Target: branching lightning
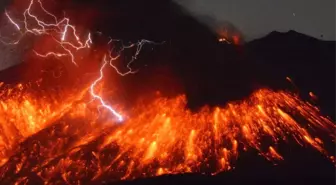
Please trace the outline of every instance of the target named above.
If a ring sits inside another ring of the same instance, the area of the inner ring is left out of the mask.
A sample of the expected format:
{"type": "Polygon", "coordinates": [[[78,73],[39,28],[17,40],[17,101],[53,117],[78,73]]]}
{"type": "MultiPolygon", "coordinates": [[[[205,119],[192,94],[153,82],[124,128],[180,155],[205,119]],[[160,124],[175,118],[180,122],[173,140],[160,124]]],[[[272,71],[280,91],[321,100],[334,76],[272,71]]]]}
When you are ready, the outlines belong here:
{"type": "MultiPolygon", "coordinates": [[[[63,51],[62,52],[56,51],[51,51],[44,53],[40,53],[35,50],[33,52],[39,57],[45,58],[50,57],[54,57],[58,58],[63,57],[69,57],[71,61],[75,66],[79,65],[76,59],[76,52],[83,49],[89,49],[93,43],[91,37],[91,33],[88,33],[87,37],[83,42],[80,38],[75,26],[70,23],[70,19],[66,17],[60,20],[52,13],[46,10],[41,0],[30,0],[29,5],[23,14],[24,20],[22,26],[15,21],[6,10],[5,14],[9,22],[20,32],[20,36],[18,40],[10,43],[1,41],[6,44],[18,44],[25,35],[30,34],[37,36],[46,35],[51,37],[63,51]],[[52,23],[43,21],[31,11],[35,4],[41,9],[43,13],[53,19],[52,23]],[[38,26],[32,26],[32,21],[38,26]]],[[[123,76],[136,73],[137,71],[133,70],[130,66],[137,58],[144,44],[150,43],[154,44],[156,43],[146,40],[142,40],[136,43],[133,43],[126,45],[120,40],[110,39],[109,44],[115,41],[121,42],[123,47],[118,51],[116,56],[112,56],[112,50],[108,51],[103,60],[103,64],[100,69],[100,76],[91,84],[90,93],[94,99],[99,101],[101,105],[113,114],[119,121],[123,120],[122,115],[109,105],[106,102],[102,97],[95,92],[96,85],[102,80],[104,75],[103,70],[108,64],[120,75],[123,76]],[[114,65],[114,61],[118,60],[123,50],[137,47],[134,55],[126,66],[128,70],[126,72],[122,72],[114,65]]]]}
{"type": "MultiPolygon", "coordinates": [[[[170,174],[185,173],[202,173],[209,172],[213,175],[223,171],[232,170],[241,152],[252,150],[275,164],[286,158],[282,145],[292,141],[303,147],[311,147],[335,163],[335,157],[329,152],[328,145],[335,142],[335,124],[333,120],[322,115],[319,108],[308,102],[300,99],[298,95],[290,92],[265,89],[257,90],[246,99],[228,103],[222,107],[203,107],[196,111],[187,110],[186,94],[167,98],[160,95],[149,101],[135,102],[131,109],[127,109],[128,115],[133,115],[126,119],[121,113],[104,98],[99,89],[105,81],[107,71],[111,66],[121,77],[138,72],[130,67],[139,56],[140,52],[145,44],[157,44],[147,40],[141,40],[135,43],[125,43],[121,40],[111,39],[106,42],[108,49],[102,51],[98,57],[102,62],[96,78],[89,84],[74,90],[69,89],[44,93],[30,93],[28,89],[35,90],[31,84],[19,84],[14,87],[8,87],[0,81],[0,184],[32,184],[39,182],[46,184],[98,184],[106,180],[126,180],[170,174]],[[117,68],[115,62],[122,58],[124,50],[131,49],[134,54],[125,67],[125,71],[117,68]],[[102,123],[110,122],[101,118],[99,108],[103,108],[113,119],[123,123],[117,126],[102,123]],[[98,107],[98,111],[88,108],[87,95],[95,102],[93,107],[98,107]]],[[[69,18],[59,19],[43,7],[42,0],[30,0],[28,8],[24,11],[22,21],[14,17],[10,11],[5,11],[5,16],[20,36],[13,42],[8,43],[1,40],[5,44],[18,44],[24,36],[47,36],[53,44],[57,44],[57,49],[51,49],[47,52],[33,51],[38,57],[45,58],[49,57],[66,58],[71,65],[81,66],[78,51],[92,49],[93,41],[90,33],[84,36],[70,22],[69,18]],[[40,7],[44,16],[42,20],[33,9],[40,7]],[[49,17],[50,22],[42,21],[49,17]]],[[[52,72],[55,79],[62,76],[63,68],[59,68],[59,73],[52,72]]],[[[294,82],[288,76],[287,80],[296,88],[294,82]]],[[[318,98],[311,92],[311,98],[318,98]]],[[[42,80],[35,83],[39,87],[42,80]]]]}
{"type": "Polygon", "coordinates": [[[90,93],[93,98],[99,100],[100,104],[105,108],[110,111],[113,115],[117,117],[119,122],[123,121],[123,118],[121,114],[120,114],[110,106],[107,104],[105,102],[102,97],[97,94],[96,94],[94,89],[97,84],[103,79],[104,75],[103,71],[106,66],[107,66],[106,57],[107,56],[104,56],[104,60],[103,64],[100,69],[100,77],[93,82],[90,87],[90,93]]]}
{"type": "Polygon", "coordinates": [[[108,62],[111,67],[114,68],[117,73],[122,76],[125,76],[129,74],[133,74],[137,72],[138,71],[134,71],[130,66],[137,58],[140,53],[142,49],[145,44],[162,44],[165,42],[160,43],[156,43],[148,40],[143,39],[136,43],[132,43],[128,45],[125,45],[122,40],[109,39],[111,40],[107,43],[109,44],[113,42],[121,42],[122,46],[120,50],[118,51],[116,56],[112,56],[112,51],[113,50],[109,51],[109,56],[108,58],[104,57],[104,62],[108,62]],[[132,57],[131,59],[126,66],[128,70],[126,72],[122,72],[112,63],[120,57],[122,52],[126,49],[129,49],[134,47],[136,47],[136,49],[135,53],[132,57]]]}

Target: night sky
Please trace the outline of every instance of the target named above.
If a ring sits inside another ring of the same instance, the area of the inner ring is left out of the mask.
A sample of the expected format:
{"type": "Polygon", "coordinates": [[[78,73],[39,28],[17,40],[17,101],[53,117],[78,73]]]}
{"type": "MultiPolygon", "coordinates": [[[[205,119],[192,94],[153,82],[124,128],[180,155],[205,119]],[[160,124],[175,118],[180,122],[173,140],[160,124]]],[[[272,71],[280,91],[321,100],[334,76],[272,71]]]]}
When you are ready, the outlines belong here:
{"type": "MultiPolygon", "coordinates": [[[[71,2],[69,6],[80,12],[83,17],[77,16],[77,21],[86,23],[94,35],[101,35],[93,31],[97,30],[107,35],[125,40],[134,40],[140,38],[158,41],[164,40],[166,44],[156,45],[152,48],[145,48],[141,56],[135,63],[134,69],[139,69],[138,74],[119,79],[123,88],[120,92],[120,99],[125,99],[125,106],[133,106],[136,99],[158,89],[163,91],[162,96],[168,97],[173,96],[181,91],[186,94],[189,108],[193,111],[204,105],[215,106],[225,106],[229,102],[244,99],[257,89],[264,88],[298,91],[308,99],[310,91],[318,96],[318,104],[321,108],[323,114],[331,116],[335,121],[335,81],[334,77],[335,73],[335,43],[318,41],[294,32],[287,34],[272,33],[269,37],[239,46],[218,42],[217,37],[209,29],[180,11],[175,5],[170,7],[170,0],[151,0],[151,5],[143,5],[140,0],[45,0],[43,1],[71,2]],[[91,27],[91,17],[85,17],[91,8],[99,10],[98,19],[93,19],[91,27]],[[293,84],[285,80],[287,76],[294,80],[293,84]]],[[[247,41],[262,37],[273,31],[285,31],[292,30],[322,39],[329,40],[335,40],[335,0],[200,0],[173,0],[184,6],[196,17],[214,27],[229,22],[239,30],[247,41]]],[[[217,180],[227,184],[239,180],[251,184],[250,179],[257,178],[268,180],[274,178],[278,180],[286,179],[295,184],[290,178],[295,177],[302,183],[309,182],[309,176],[333,183],[334,171],[334,165],[320,154],[312,149],[285,143],[279,147],[279,151],[284,151],[286,160],[276,167],[270,167],[270,163],[259,156],[255,151],[243,153],[235,165],[237,169],[233,173],[227,172],[211,177],[203,176],[205,184],[220,184],[214,182],[217,180]]],[[[21,62],[25,47],[32,47],[24,42],[16,48],[0,45],[0,71],[21,62]]],[[[12,29],[8,29],[8,21],[0,21],[0,31],[11,33],[12,29]]],[[[175,178],[183,180],[183,176],[176,175],[164,177],[158,180],[159,184],[175,178]]],[[[10,78],[18,76],[19,72],[14,73],[9,69],[0,75],[10,78]]],[[[13,0],[0,0],[0,12],[2,14],[6,3],[13,0]]],[[[333,142],[325,142],[328,151],[333,151],[335,146],[333,142]]],[[[23,65],[19,68],[34,74],[34,70],[23,65]]],[[[197,175],[188,178],[197,182],[197,175]]],[[[289,184],[287,183],[277,183],[273,181],[272,184],[289,184]]],[[[324,181],[315,184],[325,184],[324,181]]]]}
{"type": "Polygon", "coordinates": [[[246,0],[182,0],[178,1],[198,16],[203,15],[210,16],[220,21],[228,21],[234,25],[244,34],[246,39],[249,40],[261,37],[272,31],[284,31],[293,30],[319,38],[327,40],[335,40],[335,0],[324,0],[320,1],[316,0],[256,0],[252,1],[246,0]],[[322,34],[324,38],[320,38],[322,34]]]}
{"type": "MultiPolygon", "coordinates": [[[[253,1],[241,0],[174,0],[185,7],[197,17],[203,18],[206,17],[212,17],[209,19],[201,19],[204,20],[211,20],[206,23],[217,26],[211,18],[218,20],[218,26],[225,22],[228,22],[234,25],[243,35],[245,40],[248,41],[265,36],[267,34],[273,31],[285,31],[292,30],[322,39],[329,40],[335,40],[335,0],[324,0],[320,1],[314,0],[276,0],[272,1],[268,0],[257,0],[253,1]]],[[[11,0],[0,0],[0,12],[3,12],[5,7],[11,0]]],[[[0,48],[0,54],[3,56],[1,60],[8,61],[8,57],[4,59],[5,55],[1,54],[5,50],[0,48]]],[[[12,64],[0,64],[1,69],[6,68],[12,64]]]]}

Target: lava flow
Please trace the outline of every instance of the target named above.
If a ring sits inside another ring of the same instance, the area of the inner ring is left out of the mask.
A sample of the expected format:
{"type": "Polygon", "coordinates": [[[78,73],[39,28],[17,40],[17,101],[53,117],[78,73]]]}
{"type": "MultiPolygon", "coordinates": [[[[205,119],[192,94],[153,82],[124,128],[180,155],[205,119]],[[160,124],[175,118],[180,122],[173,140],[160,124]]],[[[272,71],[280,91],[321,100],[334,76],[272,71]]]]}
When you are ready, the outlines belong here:
{"type": "MultiPolygon", "coordinates": [[[[241,152],[254,150],[267,159],[274,162],[286,159],[278,149],[279,143],[293,142],[304,147],[311,147],[333,161],[334,157],[325,149],[324,142],[335,141],[335,124],[329,118],[322,116],[318,108],[289,92],[264,89],[258,90],[244,100],[229,103],[225,106],[212,108],[206,106],[196,112],[186,109],[186,97],[182,95],[172,98],[166,98],[158,95],[150,101],[134,102],[133,108],[124,110],[117,106],[110,105],[103,95],[103,82],[108,82],[104,75],[109,66],[120,76],[136,73],[129,66],[135,60],[144,44],[153,42],[144,40],[124,47],[114,57],[111,51],[104,52],[99,58],[103,62],[96,78],[74,90],[67,89],[58,91],[39,92],[39,82],[34,89],[32,84],[19,84],[13,87],[8,87],[1,83],[0,114],[0,184],[81,184],[91,182],[100,182],[104,180],[119,180],[179,173],[195,172],[215,174],[219,172],[233,169],[235,161],[241,152]],[[127,66],[128,72],[122,73],[113,63],[124,49],[136,47],[135,55],[127,66]]],[[[6,18],[21,35],[19,39],[5,44],[17,44],[27,33],[36,36],[47,36],[51,38],[55,50],[42,53],[34,51],[37,56],[47,60],[50,55],[57,58],[68,57],[71,64],[80,66],[78,50],[91,50],[92,39],[89,33],[82,42],[69,18],[60,20],[44,8],[40,0],[31,0],[29,6],[24,13],[23,27],[6,10],[6,18]],[[31,9],[35,5],[40,8],[45,15],[51,17],[54,22],[50,23],[43,22],[31,9]]],[[[118,97],[112,96],[113,103],[118,101],[118,97]]]]}
{"type": "Polygon", "coordinates": [[[222,108],[218,107],[213,109],[205,107],[197,113],[193,113],[185,109],[186,101],[184,95],[169,99],[158,97],[150,103],[138,103],[128,112],[131,118],[120,125],[111,124],[108,118],[103,119],[93,110],[89,111],[85,104],[71,110],[44,130],[36,133],[16,147],[16,151],[1,168],[2,182],[12,182],[29,183],[43,182],[50,184],[64,183],[75,184],[91,181],[131,179],[141,177],[190,172],[203,172],[207,171],[213,173],[232,169],[235,160],[242,150],[256,150],[268,160],[277,161],[285,159],[277,149],[278,143],[285,142],[297,142],[300,146],[312,147],[331,159],[333,159],[323,147],[323,141],[316,136],[316,130],[329,135],[329,139],[334,139],[334,123],[328,119],[321,116],[317,108],[301,100],[296,96],[286,92],[276,92],[264,89],[256,92],[246,100],[238,102],[233,102],[222,108]]]}

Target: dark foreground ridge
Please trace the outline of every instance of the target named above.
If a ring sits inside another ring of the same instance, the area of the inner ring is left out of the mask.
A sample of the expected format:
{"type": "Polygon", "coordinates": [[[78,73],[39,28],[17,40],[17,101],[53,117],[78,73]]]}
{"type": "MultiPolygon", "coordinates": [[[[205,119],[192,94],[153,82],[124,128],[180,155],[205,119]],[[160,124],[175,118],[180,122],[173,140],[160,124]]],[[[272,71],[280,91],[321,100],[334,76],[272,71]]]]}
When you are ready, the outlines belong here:
{"type": "MultiPolygon", "coordinates": [[[[273,32],[267,36],[239,46],[222,43],[218,42],[218,35],[200,23],[173,2],[168,0],[159,1],[155,0],[91,1],[77,1],[82,6],[99,10],[98,16],[92,29],[100,31],[107,35],[132,41],[144,38],[156,41],[167,41],[162,45],[156,47],[155,52],[146,49],[134,67],[141,69],[138,75],[125,78],[127,92],[142,92],[134,88],[133,84],[142,84],[151,88],[168,89],[174,92],[174,87],[168,87],[161,83],[147,85],[146,79],[155,78],[155,71],[150,69],[165,66],[172,70],[182,84],[183,90],[187,94],[189,106],[196,109],[204,104],[217,105],[222,105],[230,101],[242,99],[258,88],[287,89],[298,91],[303,98],[308,99],[310,90],[319,97],[318,103],[325,114],[335,118],[335,42],[322,41],[293,31],[285,33],[273,32]],[[296,87],[285,80],[289,76],[294,82],[296,87]]],[[[285,160],[275,166],[254,154],[242,154],[237,162],[236,169],[230,172],[226,172],[213,176],[194,174],[170,175],[153,178],[115,183],[118,184],[210,184],[334,184],[334,166],[322,156],[314,151],[286,145],[288,152],[284,154],[285,160]]],[[[19,81],[18,73],[28,67],[24,64],[1,72],[0,81],[15,81],[14,77],[19,81]]]]}
{"type": "Polygon", "coordinates": [[[325,171],[326,166],[322,167],[323,165],[316,163],[303,163],[303,161],[289,161],[297,164],[282,164],[278,166],[273,166],[263,163],[257,159],[255,159],[252,167],[241,170],[239,167],[235,170],[218,174],[214,176],[195,174],[191,174],[169,175],[146,179],[139,179],[132,181],[126,181],[114,183],[107,183],[105,184],[128,185],[140,185],[144,184],[149,185],[163,184],[164,185],[183,185],[194,184],[198,185],[217,184],[240,185],[251,184],[266,185],[270,184],[279,185],[305,184],[309,185],[328,184],[334,184],[335,182],[333,167],[329,165],[329,172],[325,171]],[[296,167],[299,165],[304,165],[311,170],[309,171],[301,167],[296,167]],[[319,170],[323,169],[323,171],[319,170]]]}

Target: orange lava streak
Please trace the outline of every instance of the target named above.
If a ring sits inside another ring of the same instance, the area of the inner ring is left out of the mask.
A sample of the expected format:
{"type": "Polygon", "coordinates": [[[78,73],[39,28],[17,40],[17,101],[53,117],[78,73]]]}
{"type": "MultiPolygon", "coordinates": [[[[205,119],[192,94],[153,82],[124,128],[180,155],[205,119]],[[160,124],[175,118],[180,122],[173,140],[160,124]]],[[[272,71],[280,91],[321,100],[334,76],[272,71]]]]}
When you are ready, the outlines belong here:
{"type": "MultiPolygon", "coordinates": [[[[276,92],[265,89],[257,91],[244,101],[232,102],[223,107],[210,108],[205,106],[197,112],[192,112],[186,108],[186,99],[184,95],[169,99],[162,97],[158,97],[151,102],[135,104],[133,109],[125,111],[129,117],[121,124],[111,124],[110,118],[105,109],[98,109],[100,105],[84,98],[87,88],[75,93],[69,91],[48,93],[48,95],[31,93],[26,86],[20,84],[13,88],[6,88],[0,92],[0,184],[22,184],[30,182],[42,181],[46,184],[75,184],[106,179],[118,180],[169,174],[191,172],[209,172],[213,174],[218,172],[232,169],[235,161],[241,151],[250,149],[256,150],[268,160],[275,161],[285,159],[277,148],[279,142],[293,141],[302,146],[312,147],[330,159],[334,160],[323,147],[326,138],[318,138],[318,132],[329,135],[331,140],[335,139],[335,124],[329,119],[322,116],[317,108],[293,95],[287,92],[276,92]]],[[[40,57],[55,56],[70,56],[72,62],[76,64],[72,50],[89,49],[91,42],[90,33],[84,42],[80,41],[73,26],[69,25],[69,20],[65,18],[63,22],[57,20],[52,25],[42,22],[33,15],[28,7],[24,16],[35,20],[39,26],[35,28],[28,29],[25,21],[25,31],[37,35],[45,34],[51,35],[58,32],[62,37],[55,40],[65,53],[49,52],[42,54],[35,53],[40,57]],[[69,30],[75,40],[65,37],[69,30]],[[46,28],[51,26],[56,27],[50,34],[46,28]]],[[[130,47],[137,47],[135,59],[145,41],[127,46],[123,46],[123,50],[130,47]]],[[[112,63],[116,58],[110,56],[105,61],[118,73],[123,76],[112,63]]],[[[10,18],[11,22],[20,32],[21,28],[10,18]]],[[[30,0],[30,7],[35,3],[42,3],[39,1],[30,0]]],[[[134,72],[127,66],[130,71],[125,74],[134,72]]],[[[41,5],[42,10],[48,14],[41,5]]]]}
{"type": "MultiPolygon", "coordinates": [[[[55,178],[74,185],[78,182],[96,181],[106,178],[117,180],[153,176],[171,173],[200,172],[208,172],[214,173],[232,169],[235,161],[242,149],[255,149],[268,160],[275,161],[285,159],[276,148],[279,142],[295,141],[302,146],[309,146],[319,151],[327,157],[333,159],[323,147],[323,141],[316,137],[314,130],[325,131],[333,140],[335,125],[331,120],[321,116],[317,108],[287,92],[277,92],[264,89],[255,92],[251,97],[244,101],[229,103],[226,107],[212,109],[205,107],[195,113],[186,109],[186,100],[184,96],[180,96],[170,99],[159,97],[151,103],[136,105],[134,109],[129,111],[130,118],[122,125],[105,124],[94,116],[90,116],[86,113],[76,115],[81,121],[76,121],[70,116],[65,116],[65,122],[49,128],[36,134],[36,138],[48,138],[49,142],[41,141],[33,146],[28,148],[26,153],[17,153],[0,169],[3,182],[17,182],[21,179],[15,179],[12,174],[16,174],[29,180],[39,178],[46,183],[56,183],[55,178]],[[32,173],[37,175],[33,177],[28,176],[32,173]],[[57,136],[56,132],[60,132],[61,136],[57,136]],[[35,165],[29,162],[37,161],[35,165]]],[[[76,113],[80,110],[76,108],[70,112],[76,113]]]]}
{"type": "MultiPolygon", "coordinates": [[[[225,108],[216,108],[212,111],[206,107],[197,113],[193,113],[185,109],[186,103],[184,96],[180,96],[174,99],[167,99],[161,98],[156,100],[153,104],[140,108],[143,111],[138,113],[123,126],[105,138],[104,143],[99,149],[108,148],[108,144],[115,143],[119,146],[120,154],[136,162],[138,170],[145,167],[151,163],[157,163],[157,167],[151,170],[168,169],[172,173],[194,171],[198,171],[202,163],[208,163],[211,157],[215,157],[218,162],[217,171],[225,170],[230,168],[230,161],[236,157],[238,152],[237,145],[237,141],[244,147],[257,149],[260,153],[268,155],[274,159],[282,159],[281,155],[274,148],[279,141],[291,137],[301,144],[310,145],[324,154],[328,155],[321,143],[317,142],[307,128],[300,125],[295,119],[303,119],[314,128],[323,129],[328,132],[334,139],[333,130],[336,128],[333,122],[320,116],[315,107],[298,99],[297,97],[285,92],[275,92],[268,90],[259,90],[252,95],[248,100],[240,102],[228,104],[225,108]],[[274,146],[268,146],[269,150],[262,149],[265,137],[272,141],[274,146]]],[[[137,171],[135,167],[132,171],[137,171]]]]}
{"type": "MultiPolygon", "coordinates": [[[[9,157],[20,142],[24,141],[28,137],[37,133],[48,126],[49,124],[63,116],[63,115],[70,110],[74,102],[80,100],[83,96],[83,92],[71,95],[67,94],[61,102],[56,96],[57,92],[53,95],[40,93],[41,94],[35,94],[28,91],[35,85],[39,86],[38,82],[35,84],[26,84],[28,85],[19,84],[14,87],[9,87],[1,88],[4,83],[0,83],[0,115],[0,166],[7,161],[7,157],[9,157]]],[[[62,92],[58,92],[58,96],[62,96],[62,92]]]]}

